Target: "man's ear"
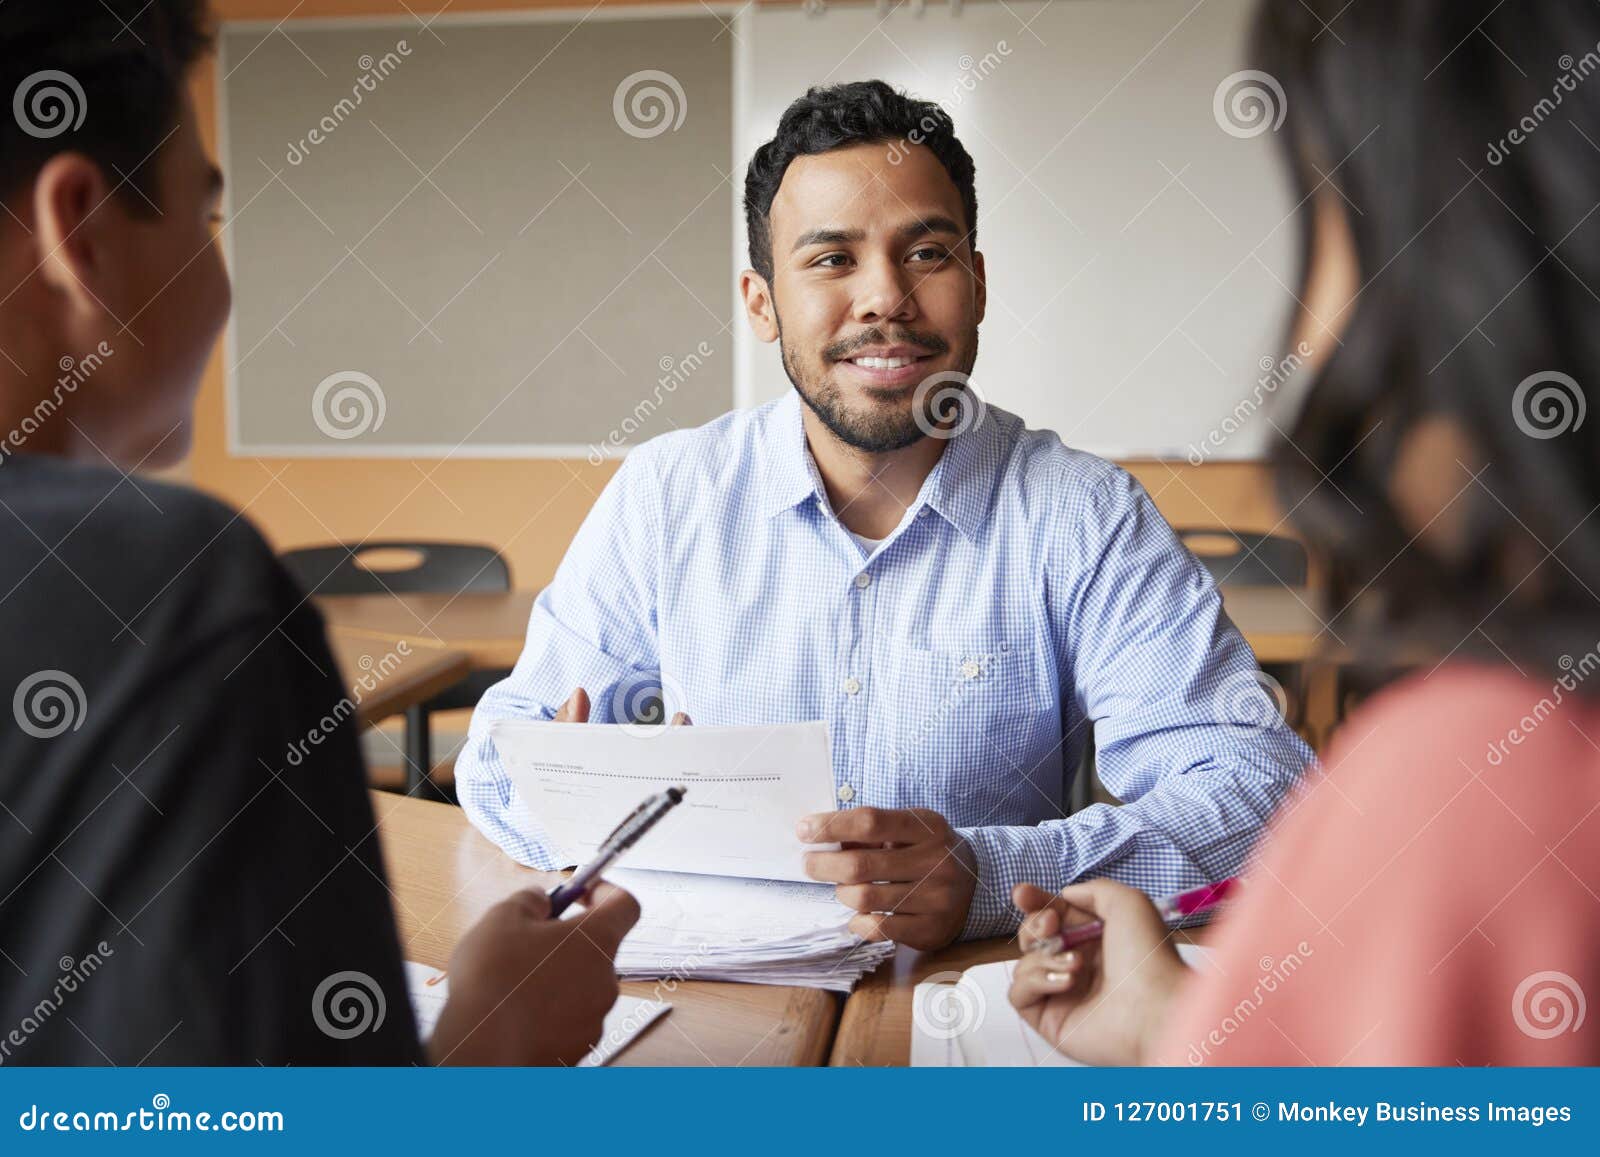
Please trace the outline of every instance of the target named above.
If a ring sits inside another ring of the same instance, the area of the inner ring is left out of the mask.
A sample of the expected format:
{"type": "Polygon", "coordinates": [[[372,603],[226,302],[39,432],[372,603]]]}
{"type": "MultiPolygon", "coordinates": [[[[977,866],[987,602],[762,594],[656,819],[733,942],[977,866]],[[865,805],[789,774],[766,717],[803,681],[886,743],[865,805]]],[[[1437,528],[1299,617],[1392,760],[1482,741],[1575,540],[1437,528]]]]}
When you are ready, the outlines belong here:
{"type": "Polygon", "coordinates": [[[754,270],[745,269],[740,276],[739,286],[751,328],[758,340],[768,343],[775,341],[779,335],[776,312],[767,280],[754,270]]]}
{"type": "Polygon", "coordinates": [[[35,177],[33,190],[34,240],[37,251],[38,273],[51,288],[66,295],[75,311],[105,312],[101,302],[109,255],[105,234],[116,208],[105,204],[113,193],[100,167],[82,153],[62,152],[50,158],[35,177]]]}
{"type": "Polygon", "coordinates": [[[975,322],[981,324],[985,317],[987,296],[986,291],[986,275],[984,257],[981,252],[973,250],[973,270],[975,277],[975,322]]]}

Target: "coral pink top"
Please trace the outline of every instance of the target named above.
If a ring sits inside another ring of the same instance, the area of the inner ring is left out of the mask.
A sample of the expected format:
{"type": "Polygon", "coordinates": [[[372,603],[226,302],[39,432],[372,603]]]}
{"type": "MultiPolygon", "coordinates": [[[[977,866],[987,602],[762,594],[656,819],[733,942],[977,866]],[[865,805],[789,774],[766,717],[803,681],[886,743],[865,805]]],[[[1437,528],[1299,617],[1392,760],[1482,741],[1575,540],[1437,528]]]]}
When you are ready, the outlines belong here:
{"type": "Polygon", "coordinates": [[[1554,684],[1503,668],[1457,663],[1405,680],[1371,699],[1340,730],[1324,760],[1277,815],[1241,897],[1210,938],[1220,969],[1199,975],[1184,992],[1156,1059],[1165,1064],[1600,1065],[1600,1012],[1587,1004],[1600,998],[1600,700],[1585,703],[1573,689],[1600,693],[1600,670],[1592,653],[1554,684]]]}

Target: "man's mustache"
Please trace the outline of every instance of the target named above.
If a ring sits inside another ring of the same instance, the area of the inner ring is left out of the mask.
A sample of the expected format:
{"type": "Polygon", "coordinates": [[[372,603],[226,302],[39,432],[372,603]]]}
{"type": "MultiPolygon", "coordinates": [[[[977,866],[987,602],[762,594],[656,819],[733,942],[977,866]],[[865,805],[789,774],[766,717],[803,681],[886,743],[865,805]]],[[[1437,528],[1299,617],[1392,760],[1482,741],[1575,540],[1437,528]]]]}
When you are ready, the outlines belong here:
{"type": "Polygon", "coordinates": [[[844,360],[863,348],[874,345],[913,345],[931,355],[942,354],[949,350],[948,342],[936,334],[903,330],[891,337],[876,329],[871,329],[844,341],[832,344],[823,350],[824,357],[831,361],[844,360]]]}

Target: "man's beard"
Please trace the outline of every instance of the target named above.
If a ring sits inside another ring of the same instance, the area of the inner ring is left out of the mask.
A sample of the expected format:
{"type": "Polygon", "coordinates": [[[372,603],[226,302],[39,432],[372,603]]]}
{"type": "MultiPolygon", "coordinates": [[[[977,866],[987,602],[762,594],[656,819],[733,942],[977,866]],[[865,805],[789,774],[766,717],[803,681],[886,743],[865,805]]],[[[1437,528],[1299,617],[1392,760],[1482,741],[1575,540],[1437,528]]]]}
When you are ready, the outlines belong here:
{"type": "MultiPolygon", "coordinates": [[[[940,389],[929,391],[927,399],[913,396],[912,404],[899,411],[876,408],[870,413],[851,412],[840,389],[829,380],[805,384],[784,335],[780,316],[778,324],[781,359],[788,379],[812,411],[841,442],[862,452],[880,454],[905,449],[928,435],[940,420],[930,404],[934,396],[943,395],[947,405],[950,387],[962,382],[943,379],[940,389]],[[917,413],[919,404],[925,412],[917,413]]],[[[820,353],[823,366],[831,365],[854,349],[874,344],[908,344],[933,354],[948,352],[948,344],[942,337],[903,329],[893,336],[872,328],[846,346],[829,346],[820,353]]],[[[977,332],[974,326],[963,365],[954,368],[964,378],[969,375],[977,357],[977,332]]]]}

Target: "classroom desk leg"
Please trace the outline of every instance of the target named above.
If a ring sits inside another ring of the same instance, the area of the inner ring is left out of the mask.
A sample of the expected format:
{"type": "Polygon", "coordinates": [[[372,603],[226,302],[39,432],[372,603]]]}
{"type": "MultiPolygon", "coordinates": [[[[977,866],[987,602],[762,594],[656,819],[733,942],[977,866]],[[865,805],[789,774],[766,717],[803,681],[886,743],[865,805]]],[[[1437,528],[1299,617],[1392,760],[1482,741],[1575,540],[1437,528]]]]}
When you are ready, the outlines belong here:
{"type": "Polygon", "coordinates": [[[420,704],[407,709],[405,717],[406,794],[420,797],[424,794],[420,790],[427,778],[432,765],[431,738],[429,714],[424,706],[420,704]]]}

